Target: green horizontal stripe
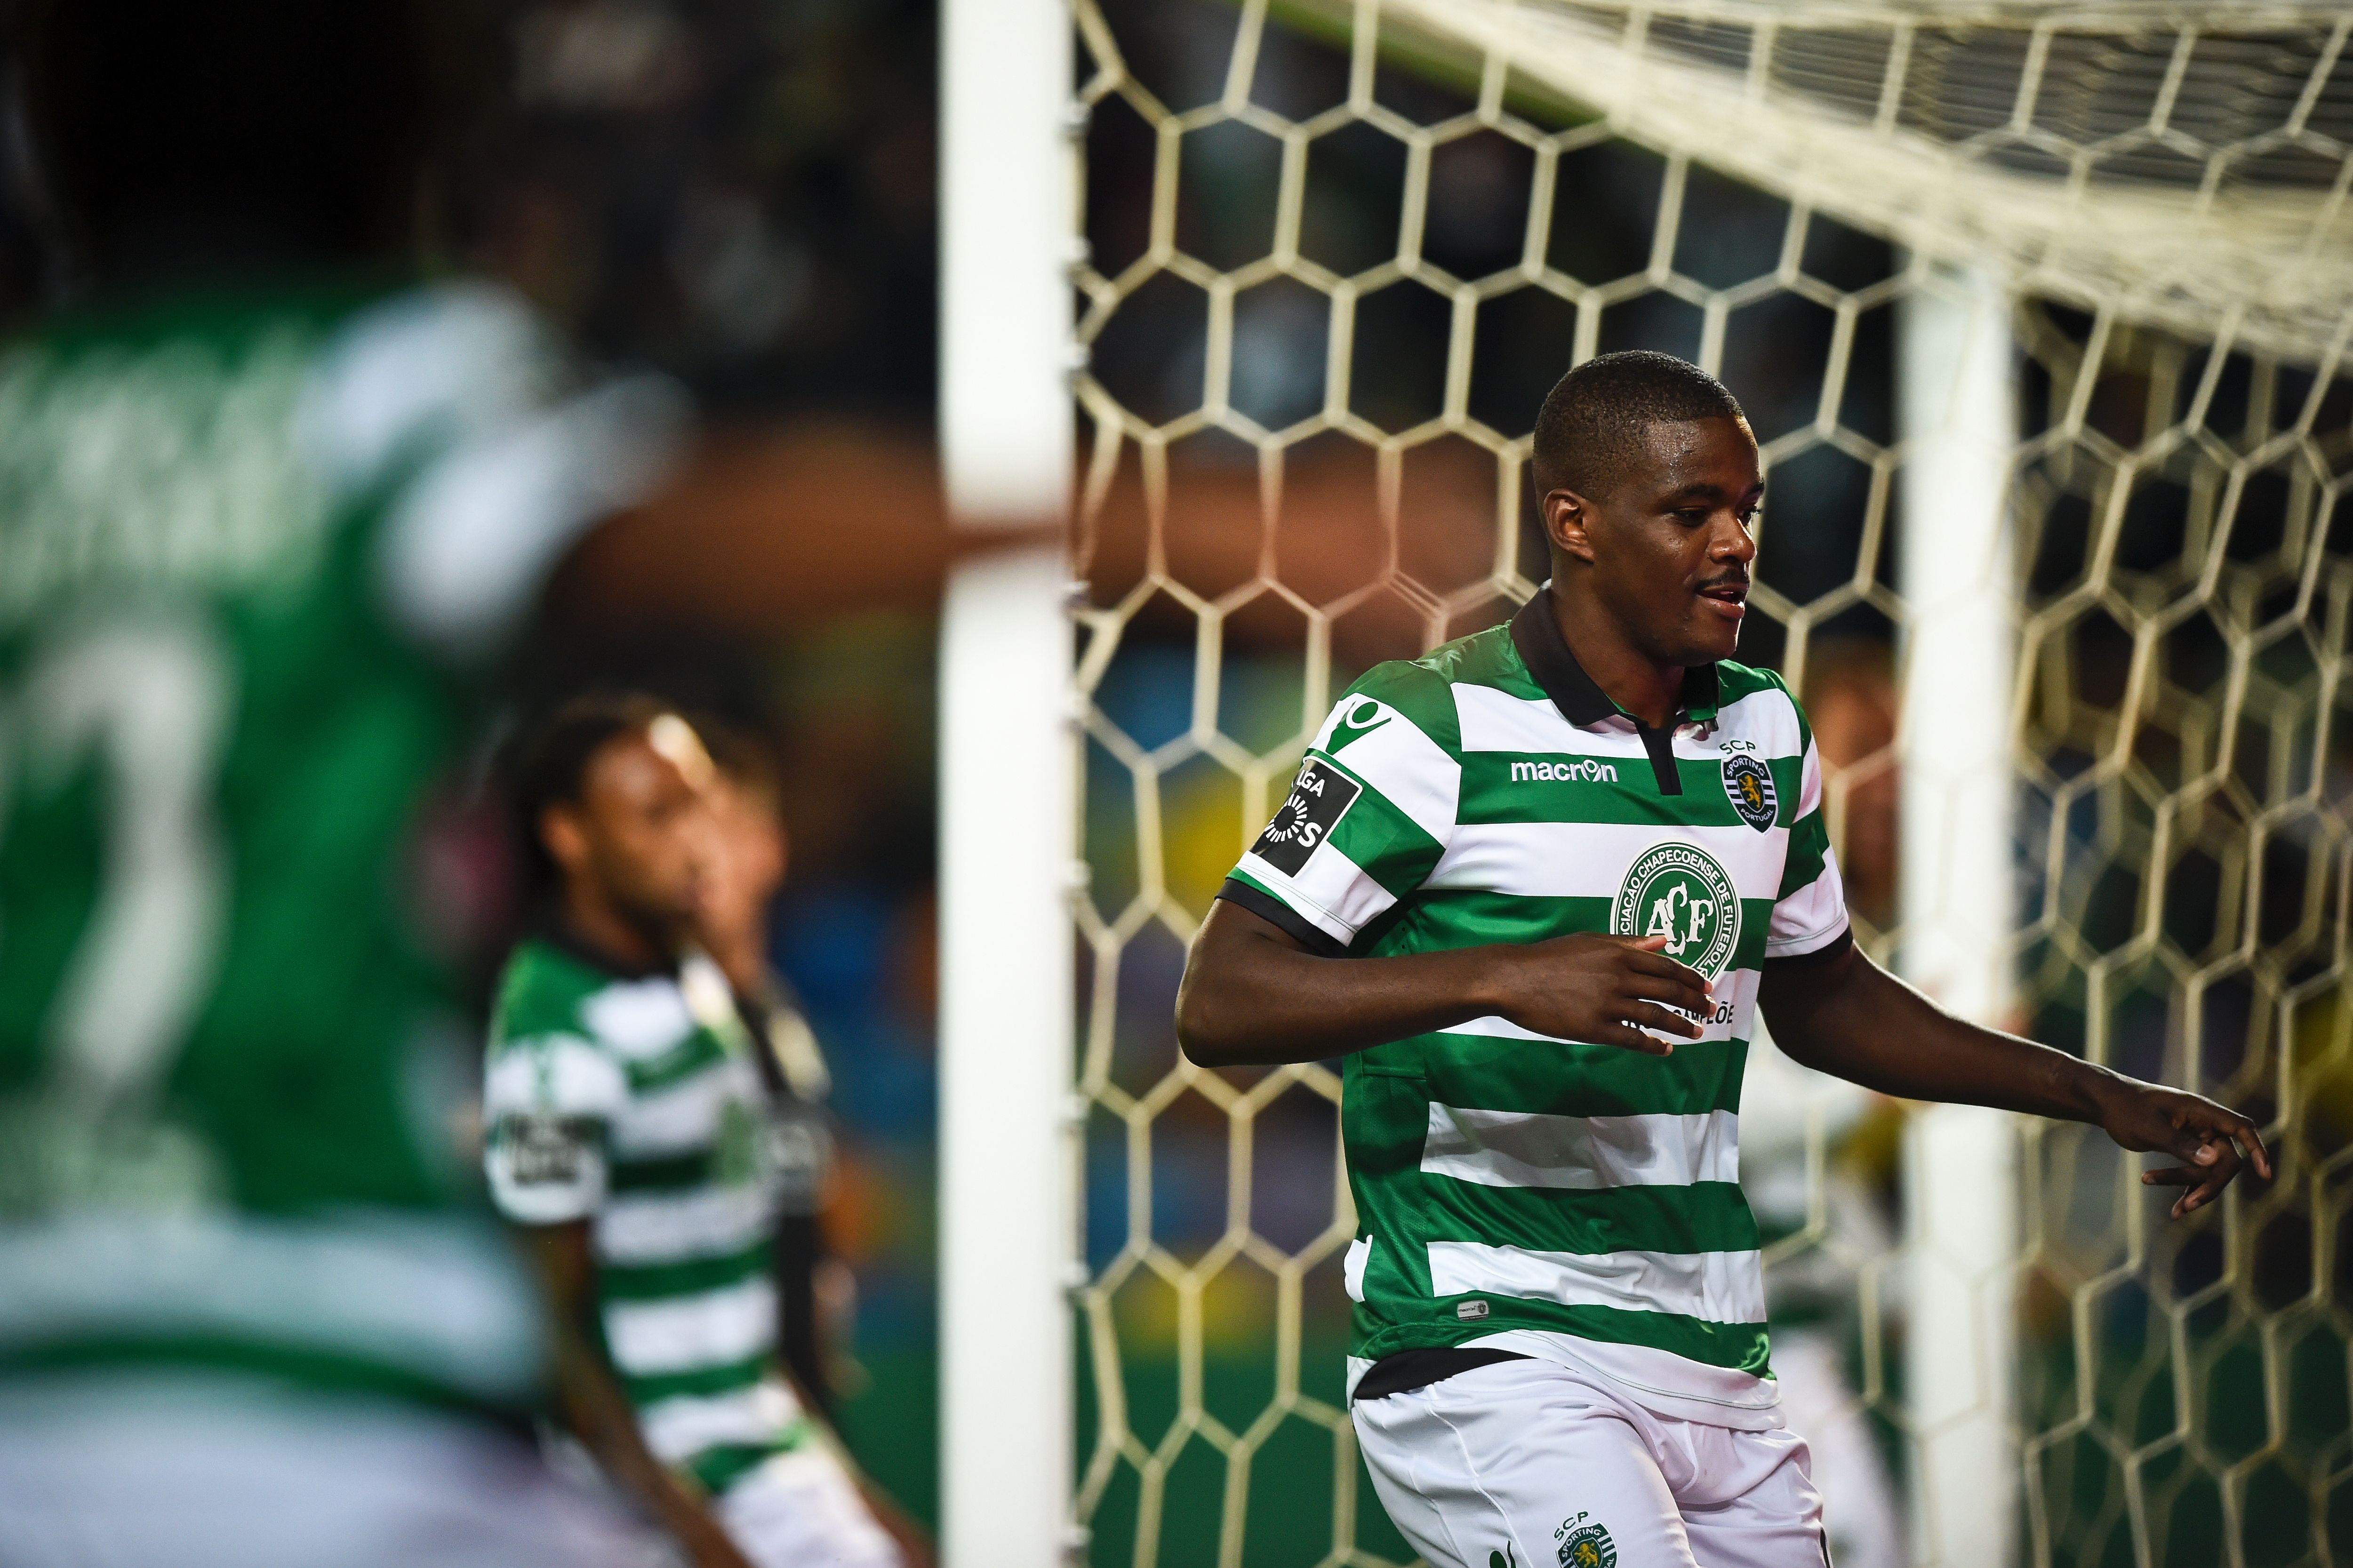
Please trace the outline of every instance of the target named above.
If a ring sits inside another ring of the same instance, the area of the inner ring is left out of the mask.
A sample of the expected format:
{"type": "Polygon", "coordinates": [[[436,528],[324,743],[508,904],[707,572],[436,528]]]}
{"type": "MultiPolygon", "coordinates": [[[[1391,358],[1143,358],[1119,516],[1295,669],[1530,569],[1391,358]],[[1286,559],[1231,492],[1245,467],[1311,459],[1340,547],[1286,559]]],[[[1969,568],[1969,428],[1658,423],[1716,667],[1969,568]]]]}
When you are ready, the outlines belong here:
{"type": "Polygon", "coordinates": [[[1830,850],[1825,818],[1819,808],[1798,822],[1789,834],[1783,877],[1778,896],[1783,899],[1812,884],[1820,877],[1830,850]]]}
{"type": "MultiPolygon", "coordinates": [[[[1518,895],[1478,889],[1425,889],[1417,893],[1404,915],[1387,931],[1377,951],[1384,955],[1417,952],[1443,951],[1489,943],[1530,943],[1562,935],[1609,931],[1613,899],[1518,895]]],[[[1741,900],[1741,935],[1727,970],[1761,967],[1774,900],[1746,897],[1741,900]]]]}
{"type": "Polygon", "coordinates": [[[723,1492],[745,1475],[785,1448],[782,1444],[758,1445],[730,1444],[702,1450],[687,1460],[687,1468],[706,1490],[714,1495],[723,1492]]]}
{"type": "Polygon", "coordinates": [[[1348,1060],[1344,1110],[1352,1160],[1362,1144],[1392,1142],[1409,1149],[1418,1168],[1430,1101],[1462,1108],[1571,1116],[1691,1114],[1737,1110],[1747,1043],[1742,1039],[1683,1042],[1663,1059],[1611,1046],[1548,1043],[1482,1036],[1438,1033],[1385,1046],[1348,1060]],[[1402,1089],[1402,1101],[1392,1109],[1382,1099],[1384,1083],[1402,1089]],[[1402,1078],[1389,1068],[1410,1064],[1414,1075],[1402,1078]]]}
{"type": "Polygon", "coordinates": [[[1377,789],[1366,777],[1326,752],[1314,753],[1363,786],[1360,794],[1332,830],[1328,841],[1393,896],[1402,898],[1419,886],[1435,867],[1442,852],[1441,846],[1377,789]]]}
{"type": "Polygon", "coordinates": [[[1481,1293],[1474,1296],[1436,1298],[1412,1305],[1429,1314],[1400,1321],[1388,1303],[1357,1307],[1350,1354],[1374,1360],[1403,1350],[1450,1347],[1512,1329],[1550,1331],[1601,1342],[1640,1345],[1669,1352],[1699,1363],[1763,1376],[1771,1375],[1765,1325],[1715,1323],[1678,1314],[1638,1311],[1595,1306],[1568,1306],[1481,1293]],[[1488,1316],[1468,1323],[1455,1318],[1456,1303],[1474,1298],[1489,1304],[1488,1316]]]}
{"type": "Polygon", "coordinates": [[[728,1444],[703,1449],[686,1461],[690,1472],[712,1494],[722,1493],[767,1460],[779,1454],[797,1451],[815,1436],[814,1425],[805,1416],[794,1419],[772,1442],[754,1445],[728,1444]]]}
{"type": "Polygon", "coordinates": [[[462,1387],[446,1364],[427,1369],[405,1364],[390,1354],[382,1358],[237,1337],[229,1333],[112,1333],[94,1325],[70,1336],[33,1344],[0,1346],[0,1378],[52,1373],[118,1374],[129,1367],[183,1373],[190,1369],[252,1375],[262,1386],[291,1384],[311,1389],[385,1396],[432,1406],[511,1416],[529,1411],[544,1394],[536,1385],[538,1368],[524,1362],[502,1370],[501,1386],[462,1387]]]}
{"type": "Polygon", "coordinates": [[[704,1150],[671,1156],[649,1159],[615,1159],[610,1163],[609,1189],[615,1193],[692,1189],[716,1184],[713,1173],[717,1160],[716,1151],[704,1150]]]}
{"type": "MultiPolygon", "coordinates": [[[[1419,661],[1394,661],[1377,666],[1348,688],[1335,707],[1357,696],[1369,696],[1394,708],[1443,751],[1460,751],[1459,714],[1452,693],[1453,683],[1464,677],[1461,660],[1449,660],[1444,648],[1419,661]]],[[[1472,661],[1492,668],[1493,659],[1472,661]]]]}
{"type": "Polygon", "coordinates": [[[673,1087],[725,1061],[726,1048],[711,1030],[698,1026],[673,1048],[646,1061],[626,1063],[625,1071],[632,1095],[641,1095],[673,1087]]]}
{"type": "Polygon", "coordinates": [[[1365,1182],[1361,1194],[1378,1234],[1417,1252],[1428,1242],[1457,1240],[1543,1251],[1589,1255],[1624,1251],[1678,1253],[1752,1251],[1760,1246],[1758,1228],[1736,1184],[1643,1184],[1587,1191],[1494,1187],[1418,1171],[1365,1182]]]}
{"type": "MultiPolygon", "coordinates": [[[[1575,824],[1746,827],[1725,790],[1721,759],[1676,759],[1683,793],[1675,797],[1659,795],[1650,763],[1645,758],[1581,757],[1572,753],[1473,752],[1463,753],[1459,820],[1466,824],[1575,824]],[[1617,780],[1514,778],[1514,764],[1526,768],[1583,761],[1615,770],[1617,780]]],[[[1795,814],[1803,758],[1766,758],[1777,791],[1777,826],[1786,827],[1795,814]]]]}
{"type": "Polygon", "coordinates": [[[600,1290],[607,1300],[631,1301],[674,1299],[733,1287],[760,1274],[769,1264],[768,1249],[765,1238],[760,1243],[721,1257],[656,1265],[602,1265],[599,1275],[600,1290]]]}
{"type": "Polygon", "coordinates": [[[623,1375],[627,1390],[633,1403],[642,1407],[664,1399],[685,1395],[709,1395],[731,1393],[756,1386],[773,1369],[773,1359],[765,1352],[741,1361],[668,1373],[649,1375],[623,1375]]]}

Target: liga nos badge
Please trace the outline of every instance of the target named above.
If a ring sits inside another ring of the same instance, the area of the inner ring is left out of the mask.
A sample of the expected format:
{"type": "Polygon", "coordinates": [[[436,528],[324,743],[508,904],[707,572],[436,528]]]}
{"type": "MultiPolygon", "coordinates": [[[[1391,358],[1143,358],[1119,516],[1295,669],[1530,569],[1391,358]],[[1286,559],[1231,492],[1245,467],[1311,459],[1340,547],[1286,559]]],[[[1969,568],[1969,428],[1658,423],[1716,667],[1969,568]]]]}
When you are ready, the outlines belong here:
{"type": "Polygon", "coordinates": [[[1770,771],[1763,762],[1752,755],[1743,753],[1727,756],[1722,763],[1722,784],[1736,813],[1750,827],[1761,833],[1771,827],[1778,815],[1778,799],[1770,771]]]}

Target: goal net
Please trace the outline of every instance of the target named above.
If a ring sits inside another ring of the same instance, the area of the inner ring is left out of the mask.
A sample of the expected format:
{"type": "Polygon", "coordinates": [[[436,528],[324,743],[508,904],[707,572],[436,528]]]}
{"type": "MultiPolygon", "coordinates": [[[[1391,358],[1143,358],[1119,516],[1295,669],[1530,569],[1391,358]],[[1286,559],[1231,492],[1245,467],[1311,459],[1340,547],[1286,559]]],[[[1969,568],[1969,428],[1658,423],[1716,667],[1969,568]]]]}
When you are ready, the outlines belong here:
{"type": "Polygon", "coordinates": [[[2178,1225],[2096,1130],[1881,1104],[1756,1048],[1742,1117],[1743,1179],[1765,1228],[1776,1364],[1816,1458],[1841,1564],[2283,1564],[2353,1559],[2353,1007],[2348,996],[2353,617],[2353,18],[2341,5],[1570,3],[1567,0],[1074,0],[1082,482],[1073,548],[1082,723],[1080,1059],[1084,1264],[1072,1283],[1081,1373],[1075,1540],[1101,1568],[1375,1563],[1410,1557],[1363,1484],[1341,1395],[1350,1206],[1339,1166],[1332,1068],[1208,1074],[1178,1056],[1169,1016],[1187,944],[1338,690],[1368,667],[1496,623],[1544,576],[1527,460],[1533,412],[1555,377],[1597,352],[1658,347],[1715,371],[1746,405],[1770,477],[1742,659],[1781,670],[1813,715],[1859,937],[1873,953],[1973,1016],[2249,1110],[2272,1138],[2280,1174],[2178,1225]]]}

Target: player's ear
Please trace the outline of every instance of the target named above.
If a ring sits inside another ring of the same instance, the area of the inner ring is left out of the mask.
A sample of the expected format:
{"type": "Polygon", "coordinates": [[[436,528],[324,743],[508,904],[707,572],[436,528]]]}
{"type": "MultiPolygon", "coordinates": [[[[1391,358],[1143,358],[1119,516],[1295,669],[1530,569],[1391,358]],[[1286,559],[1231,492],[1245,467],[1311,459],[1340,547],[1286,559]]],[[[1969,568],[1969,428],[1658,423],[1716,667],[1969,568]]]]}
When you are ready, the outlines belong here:
{"type": "Polygon", "coordinates": [[[565,804],[550,804],[542,812],[537,826],[542,844],[557,867],[567,874],[574,873],[586,862],[589,854],[585,828],[577,807],[565,804]]]}
{"type": "Polygon", "coordinates": [[[1542,498],[1541,505],[1545,531],[1552,550],[1588,564],[1596,558],[1590,531],[1594,512],[1584,497],[1565,489],[1549,491],[1542,498]]]}

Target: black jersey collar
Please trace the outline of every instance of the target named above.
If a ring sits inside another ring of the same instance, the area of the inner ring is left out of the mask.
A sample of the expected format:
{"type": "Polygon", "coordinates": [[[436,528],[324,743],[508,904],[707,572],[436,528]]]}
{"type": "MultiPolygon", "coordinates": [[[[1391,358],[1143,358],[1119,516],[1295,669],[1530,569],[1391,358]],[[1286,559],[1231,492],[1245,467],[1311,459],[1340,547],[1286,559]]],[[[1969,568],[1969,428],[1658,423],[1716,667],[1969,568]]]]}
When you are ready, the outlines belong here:
{"type": "MultiPolygon", "coordinates": [[[[1628,717],[1582,668],[1567,643],[1551,611],[1549,581],[1519,609],[1509,625],[1514,645],[1535,682],[1571,725],[1588,727],[1615,717],[1628,717]]],[[[1681,692],[1683,708],[1672,723],[1712,720],[1719,706],[1719,676],[1715,663],[1686,667],[1681,692]]]]}

